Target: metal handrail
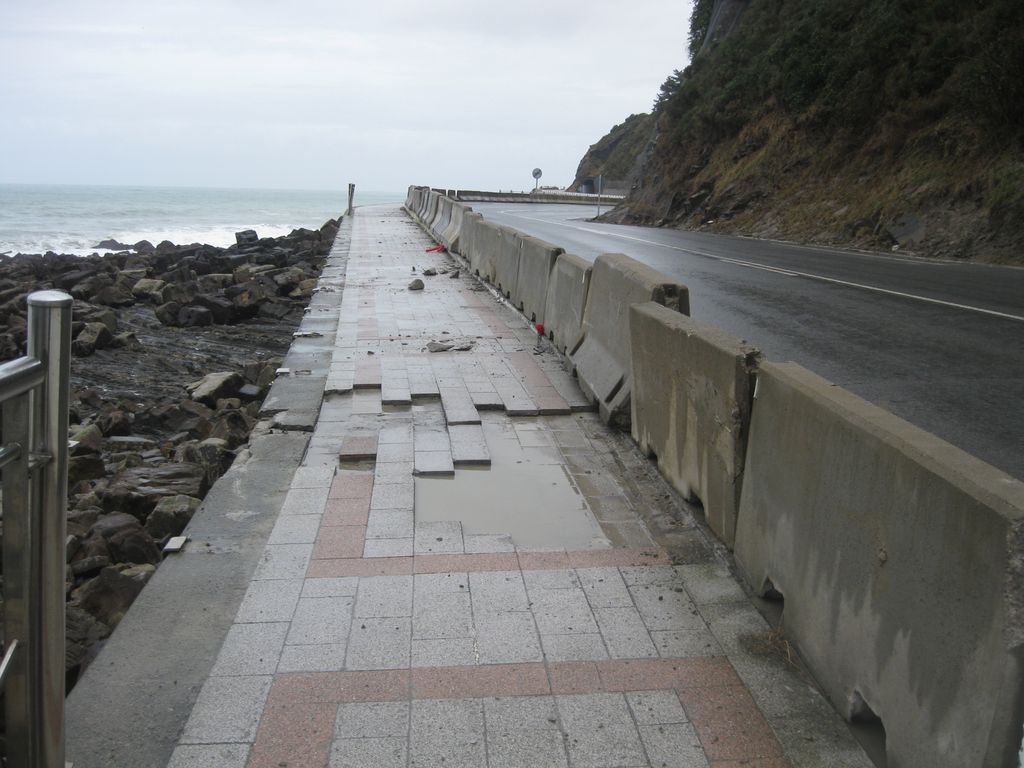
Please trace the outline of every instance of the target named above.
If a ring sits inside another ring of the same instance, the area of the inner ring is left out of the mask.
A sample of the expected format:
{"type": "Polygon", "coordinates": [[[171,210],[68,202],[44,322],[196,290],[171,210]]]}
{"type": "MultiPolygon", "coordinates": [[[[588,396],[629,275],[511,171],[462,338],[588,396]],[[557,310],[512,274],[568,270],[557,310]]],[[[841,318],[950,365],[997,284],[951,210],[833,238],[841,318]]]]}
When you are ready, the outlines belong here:
{"type": "Polygon", "coordinates": [[[28,355],[0,366],[0,407],[4,444],[0,449],[3,489],[3,543],[4,637],[7,648],[0,666],[0,684],[5,692],[6,764],[11,768],[64,768],[65,541],[67,489],[67,440],[72,308],[72,297],[60,291],[37,291],[28,296],[28,355]]]}

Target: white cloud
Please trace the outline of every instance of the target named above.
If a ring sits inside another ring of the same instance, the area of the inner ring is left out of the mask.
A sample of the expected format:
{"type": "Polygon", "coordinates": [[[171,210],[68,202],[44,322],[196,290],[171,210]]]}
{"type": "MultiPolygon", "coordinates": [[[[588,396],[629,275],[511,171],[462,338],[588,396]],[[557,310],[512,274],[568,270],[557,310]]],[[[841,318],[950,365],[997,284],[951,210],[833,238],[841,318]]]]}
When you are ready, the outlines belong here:
{"type": "Polygon", "coordinates": [[[471,187],[530,187],[530,170],[540,164],[551,183],[568,183],[584,150],[629,113],[647,110],[662,80],[683,64],[689,4],[670,0],[639,0],[627,5],[606,0],[522,0],[499,7],[457,0],[375,0],[358,3],[170,0],[157,4],[100,0],[7,0],[0,9],[0,107],[7,118],[0,124],[0,181],[276,186],[342,188],[351,179],[367,189],[402,189],[410,183],[471,187]]]}

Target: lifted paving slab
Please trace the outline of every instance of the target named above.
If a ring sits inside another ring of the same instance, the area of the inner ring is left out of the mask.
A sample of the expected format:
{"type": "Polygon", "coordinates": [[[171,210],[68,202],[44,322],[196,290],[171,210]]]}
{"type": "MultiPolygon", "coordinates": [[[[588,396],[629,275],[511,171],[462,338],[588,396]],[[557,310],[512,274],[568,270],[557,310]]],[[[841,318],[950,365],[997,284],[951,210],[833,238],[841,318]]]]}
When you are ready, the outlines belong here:
{"type": "MultiPolygon", "coordinates": [[[[304,456],[262,534],[265,547],[251,558],[252,581],[219,607],[218,642],[199,666],[207,677],[188,699],[192,713],[164,736],[163,760],[113,761],[105,765],[244,766],[251,768],[426,766],[704,767],[867,766],[872,765],[734,579],[724,552],[625,435],[609,432],[594,413],[579,410],[584,400],[551,348],[516,312],[467,274],[450,280],[444,271],[459,268],[449,255],[424,252],[432,243],[397,206],[357,210],[322,402],[304,456]],[[441,274],[424,278],[425,291],[409,292],[406,285],[429,266],[441,274]],[[427,352],[431,340],[453,348],[427,352]]],[[[103,729],[100,716],[90,716],[89,727],[103,729]]]]}

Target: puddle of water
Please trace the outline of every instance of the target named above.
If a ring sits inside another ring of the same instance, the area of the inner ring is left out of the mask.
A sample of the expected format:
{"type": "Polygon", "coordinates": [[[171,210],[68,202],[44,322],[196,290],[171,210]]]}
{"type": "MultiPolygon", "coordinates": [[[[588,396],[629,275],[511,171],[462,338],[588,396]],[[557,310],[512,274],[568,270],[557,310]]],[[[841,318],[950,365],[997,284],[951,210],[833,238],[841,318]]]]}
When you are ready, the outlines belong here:
{"type": "Polygon", "coordinates": [[[582,496],[573,484],[564,465],[552,462],[546,451],[532,460],[528,451],[522,449],[512,433],[498,424],[484,423],[484,433],[492,461],[491,468],[458,469],[453,477],[416,477],[415,482],[415,514],[418,521],[459,520],[467,534],[508,534],[518,546],[526,548],[562,547],[568,549],[606,548],[610,545],[582,496]]]}

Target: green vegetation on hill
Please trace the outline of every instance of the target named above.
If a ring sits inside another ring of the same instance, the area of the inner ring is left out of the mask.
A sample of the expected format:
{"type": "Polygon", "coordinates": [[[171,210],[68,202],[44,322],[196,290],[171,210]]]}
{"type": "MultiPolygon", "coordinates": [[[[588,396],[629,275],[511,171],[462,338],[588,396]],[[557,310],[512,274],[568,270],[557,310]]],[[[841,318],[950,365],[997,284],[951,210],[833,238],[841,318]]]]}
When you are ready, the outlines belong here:
{"type": "Polygon", "coordinates": [[[1024,259],[1024,1],[1005,0],[751,0],[735,33],[702,49],[716,0],[697,0],[689,34],[693,63],[668,77],[654,103],[659,137],[637,188],[618,215],[622,219],[823,242],[883,246],[898,241],[923,253],[1013,261],[1024,259]]]}

